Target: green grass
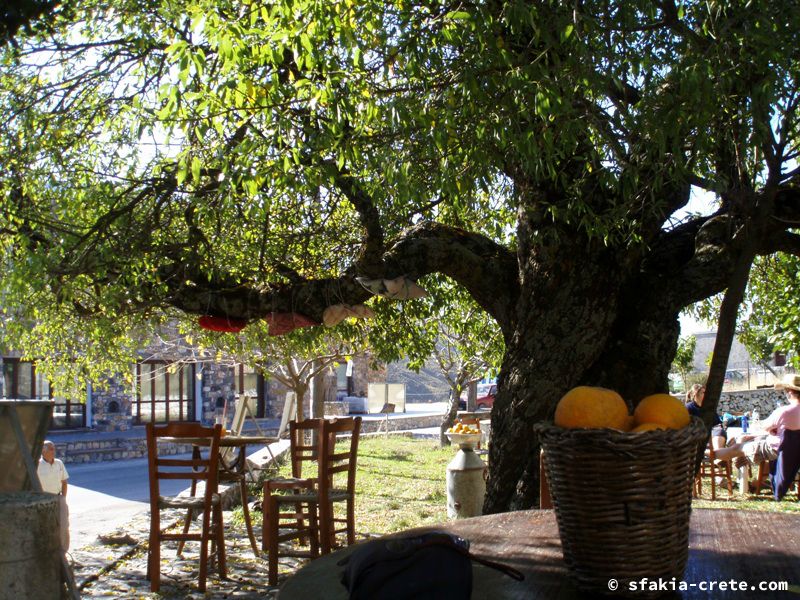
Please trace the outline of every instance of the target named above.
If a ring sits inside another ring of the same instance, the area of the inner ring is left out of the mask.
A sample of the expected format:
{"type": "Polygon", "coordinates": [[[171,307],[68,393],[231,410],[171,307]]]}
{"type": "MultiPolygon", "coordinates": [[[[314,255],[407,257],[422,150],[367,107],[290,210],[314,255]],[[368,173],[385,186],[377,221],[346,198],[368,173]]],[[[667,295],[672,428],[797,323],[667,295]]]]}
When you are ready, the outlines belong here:
{"type": "MultiPolygon", "coordinates": [[[[446,500],[446,466],[456,453],[455,448],[440,449],[436,440],[417,440],[407,437],[363,437],[359,442],[356,482],[357,494],[355,505],[355,518],[358,537],[369,537],[440,522],[447,521],[446,500]]],[[[279,476],[290,476],[290,466],[286,464],[279,469],[279,476]]]]}
{"type": "Polygon", "coordinates": [[[710,485],[706,479],[703,483],[703,493],[699,498],[695,498],[692,504],[693,508],[728,509],[733,509],[800,514],[800,504],[797,500],[797,494],[794,489],[789,492],[780,503],[773,499],[769,490],[762,490],[758,496],[751,494],[743,496],[739,493],[738,486],[734,486],[732,498],[728,493],[727,488],[717,488],[715,501],[710,500],[710,485]]]}
{"type": "Polygon", "coordinates": [[[447,520],[445,482],[447,465],[456,452],[453,448],[440,449],[436,441],[396,437],[382,438],[363,438],[359,446],[357,479],[356,522],[358,533],[371,535],[387,533],[447,520]]]}

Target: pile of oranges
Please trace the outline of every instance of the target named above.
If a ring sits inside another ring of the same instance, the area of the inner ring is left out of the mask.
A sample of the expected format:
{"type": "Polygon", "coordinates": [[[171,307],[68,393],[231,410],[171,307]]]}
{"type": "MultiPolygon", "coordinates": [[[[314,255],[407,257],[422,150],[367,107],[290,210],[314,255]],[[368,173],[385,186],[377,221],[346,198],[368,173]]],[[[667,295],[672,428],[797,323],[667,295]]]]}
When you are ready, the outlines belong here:
{"type": "Polygon", "coordinates": [[[661,393],[648,396],[640,401],[631,416],[623,398],[615,391],[599,387],[579,386],[566,393],[559,402],[556,408],[554,420],[555,425],[566,428],[608,428],[626,432],[640,432],[658,429],[680,429],[690,424],[690,415],[682,402],[669,394],[661,393]]]}
{"type": "Polygon", "coordinates": [[[468,434],[479,434],[481,433],[480,429],[471,425],[467,425],[459,422],[454,426],[449,428],[445,433],[468,434]]]}

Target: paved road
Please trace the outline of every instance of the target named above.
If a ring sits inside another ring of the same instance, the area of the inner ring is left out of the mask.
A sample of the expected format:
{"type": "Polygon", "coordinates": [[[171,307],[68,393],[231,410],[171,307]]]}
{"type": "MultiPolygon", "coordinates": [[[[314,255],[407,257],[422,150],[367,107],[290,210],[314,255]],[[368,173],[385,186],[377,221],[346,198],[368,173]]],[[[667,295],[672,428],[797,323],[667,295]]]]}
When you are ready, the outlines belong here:
{"type": "MultiPolygon", "coordinates": [[[[76,549],[95,542],[98,535],[107,534],[123,526],[138,513],[147,511],[149,499],[147,460],[143,458],[129,460],[76,465],[67,465],[69,476],[69,486],[67,498],[70,511],[71,548],[76,549]]],[[[165,481],[162,485],[162,494],[176,494],[186,487],[186,481],[165,481]]]]}

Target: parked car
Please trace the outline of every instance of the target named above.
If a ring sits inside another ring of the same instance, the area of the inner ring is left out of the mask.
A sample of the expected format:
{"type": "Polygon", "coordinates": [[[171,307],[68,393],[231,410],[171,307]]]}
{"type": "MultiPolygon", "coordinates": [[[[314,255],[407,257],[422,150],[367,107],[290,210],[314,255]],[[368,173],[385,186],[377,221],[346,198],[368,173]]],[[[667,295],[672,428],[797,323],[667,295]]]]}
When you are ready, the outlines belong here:
{"type": "Polygon", "coordinates": [[[724,378],[724,384],[739,383],[745,381],[745,374],[738,370],[726,370],[724,378]]]}
{"type": "Polygon", "coordinates": [[[496,384],[482,384],[478,386],[478,395],[476,399],[476,406],[478,410],[490,410],[493,406],[497,390],[496,384]],[[485,386],[483,390],[481,389],[483,385],[485,386]]]}
{"type": "MultiPolygon", "coordinates": [[[[476,407],[479,410],[490,410],[493,406],[497,388],[496,384],[478,384],[477,388],[476,407]]],[[[459,399],[459,410],[467,410],[467,394],[465,391],[459,399]]]]}

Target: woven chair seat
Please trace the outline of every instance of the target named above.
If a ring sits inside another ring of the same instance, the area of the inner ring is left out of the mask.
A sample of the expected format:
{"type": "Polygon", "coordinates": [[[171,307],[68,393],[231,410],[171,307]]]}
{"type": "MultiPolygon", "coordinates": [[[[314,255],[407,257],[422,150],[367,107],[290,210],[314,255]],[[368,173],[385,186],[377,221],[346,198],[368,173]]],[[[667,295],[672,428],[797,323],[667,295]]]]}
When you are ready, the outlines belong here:
{"type": "MultiPolygon", "coordinates": [[[[319,502],[319,495],[316,493],[294,493],[292,494],[288,494],[276,495],[280,502],[309,502],[314,503],[319,502]]],[[[333,502],[348,500],[352,498],[352,495],[345,490],[330,490],[329,495],[329,500],[333,502]]]]}
{"type": "MultiPolygon", "coordinates": [[[[201,496],[159,496],[158,500],[159,508],[200,509],[204,508],[204,498],[201,496]]],[[[213,494],[211,500],[211,505],[216,507],[220,502],[220,498],[219,494],[213,494]]]]}

